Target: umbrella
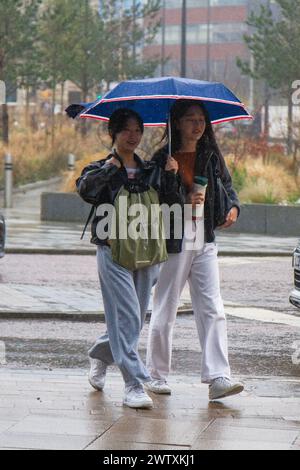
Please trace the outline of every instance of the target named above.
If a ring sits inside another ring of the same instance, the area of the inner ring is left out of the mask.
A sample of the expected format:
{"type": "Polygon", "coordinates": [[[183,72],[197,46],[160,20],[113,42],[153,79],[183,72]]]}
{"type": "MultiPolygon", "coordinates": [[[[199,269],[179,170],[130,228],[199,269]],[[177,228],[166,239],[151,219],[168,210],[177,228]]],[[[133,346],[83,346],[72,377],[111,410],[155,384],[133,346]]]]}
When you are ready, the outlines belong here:
{"type": "Polygon", "coordinates": [[[244,104],[222,83],[202,81],[184,78],[168,77],[162,78],[124,81],[119,84],[100,99],[94,102],[89,105],[85,105],[85,109],[81,112],[80,117],[108,121],[113,112],[117,109],[123,107],[132,109],[139,113],[143,120],[146,126],[164,126],[168,121],[171,108],[176,99],[187,99],[200,100],[207,110],[211,121],[213,124],[240,119],[253,119],[245,108],[244,104]]]}

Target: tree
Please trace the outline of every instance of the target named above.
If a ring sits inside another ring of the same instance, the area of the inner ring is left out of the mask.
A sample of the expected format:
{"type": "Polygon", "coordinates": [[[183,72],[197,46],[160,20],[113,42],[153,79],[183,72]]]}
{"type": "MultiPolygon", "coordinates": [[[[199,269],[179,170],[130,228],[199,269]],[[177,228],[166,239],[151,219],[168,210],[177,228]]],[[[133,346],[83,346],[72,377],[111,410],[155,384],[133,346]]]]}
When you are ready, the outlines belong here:
{"type": "Polygon", "coordinates": [[[297,59],[299,55],[300,37],[300,4],[298,0],[276,0],[277,5],[280,7],[280,19],[276,22],[274,21],[271,9],[261,5],[259,14],[252,12],[249,17],[247,23],[253,30],[253,35],[245,35],[244,39],[254,59],[254,67],[251,67],[248,61],[237,60],[237,64],[241,69],[243,73],[257,79],[263,79],[272,88],[280,91],[282,95],[288,101],[288,131],[287,146],[289,154],[292,150],[292,91],[291,87],[294,80],[300,76],[300,63],[297,59]]]}
{"type": "Polygon", "coordinates": [[[160,22],[157,15],[161,7],[161,0],[150,0],[143,4],[137,0],[133,0],[131,8],[124,11],[121,20],[121,26],[124,33],[120,42],[120,46],[122,51],[121,60],[121,68],[125,79],[138,78],[152,75],[160,61],[159,57],[148,58],[145,62],[142,56],[142,51],[144,47],[152,43],[157,33],[160,26],[160,22]]]}
{"type": "Polygon", "coordinates": [[[57,88],[60,84],[63,90],[65,81],[69,78],[71,73],[74,59],[74,46],[78,40],[75,35],[74,25],[77,17],[77,2],[69,0],[48,0],[44,6],[44,10],[40,18],[39,31],[39,45],[42,59],[40,65],[44,81],[52,90],[51,128],[52,146],[54,149],[55,129],[55,112],[57,88]]]}
{"type": "MultiPolygon", "coordinates": [[[[147,43],[153,39],[157,29],[157,14],[160,2],[156,0],[150,0],[144,5],[139,2],[133,2],[132,8],[123,10],[120,0],[102,1],[98,15],[90,8],[88,0],[78,0],[76,4],[77,12],[72,28],[75,33],[69,79],[77,85],[82,93],[82,100],[87,102],[89,94],[101,94],[108,89],[111,82],[153,74],[159,61],[149,59],[145,65],[138,51],[143,43],[147,43]],[[148,24],[143,24],[146,19],[148,24]]],[[[85,120],[81,127],[84,133],[86,129],[85,120]]]]}
{"type": "Polygon", "coordinates": [[[104,92],[111,82],[152,75],[158,63],[158,59],[143,61],[140,51],[143,45],[151,42],[156,34],[159,23],[157,16],[160,6],[160,0],[149,0],[143,4],[139,1],[133,1],[130,9],[123,8],[123,2],[119,0],[100,1],[99,15],[93,21],[87,20],[87,8],[82,8],[82,3],[86,4],[86,0],[80,0],[80,6],[78,10],[78,20],[76,28],[79,36],[86,39],[79,41],[74,51],[77,57],[74,61],[73,80],[82,91],[84,100],[88,91],[98,87],[97,92],[104,92]],[[89,35],[86,32],[86,24],[88,24],[89,35]]]}
{"type": "MultiPolygon", "coordinates": [[[[1,0],[0,5],[0,80],[6,82],[8,93],[12,86],[17,87],[24,83],[33,72],[34,60],[27,52],[34,50],[34,44],[36,37],[38,11],[41,1],[39,0],[1,0]]],[[[2,104],[2,138],[5,143],[9,144],[9,121],[8,108],[7,104],[2,104]]]]}

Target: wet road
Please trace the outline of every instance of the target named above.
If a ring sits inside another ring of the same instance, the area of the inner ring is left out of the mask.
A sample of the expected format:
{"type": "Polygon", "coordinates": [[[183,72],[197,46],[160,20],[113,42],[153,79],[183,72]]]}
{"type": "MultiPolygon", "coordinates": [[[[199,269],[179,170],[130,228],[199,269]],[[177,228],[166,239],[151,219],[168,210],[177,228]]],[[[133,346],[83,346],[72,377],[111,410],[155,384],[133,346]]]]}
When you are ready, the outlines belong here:
{"type": "MultiPolygon", "coordinates": [[[[5,342],[7,363],[9,367],[48,368],[84,368],[88,366],[86,352],[96,336],[105,330],[104,323],[91,323],[48,321],[11,321],[1,320],[0,325],[0,341],[5,342]]],[[[291,326],[266,323],[232,317],[228,317],[230,356],[233,371],[235,375],[300,377],[300,365],[293,364],[292,358],[295,342],[300,341],[300,329],[291,326]]],[[[291,261],[289,258],[230,258],[220,258],[222,293],[224,300],[247,306],[262,307],[294,315],[300,312],[288,304],[288,294],[293,285],[291,261]]],[[[94,256],[9,255],[0,262],[0,282],[11,283],[24,283],[49,286],[64,286],[99,288],[94,256]]],[[[201,355],[193,315],[181,315],[177,321],[174,338],[173,370],[175,374],[200,374],[201,355]]],[[[146,324],[142,334],[140,346],[143,358],[145,354],[148,324],[146,324]]]]}
{"type": "MultiPolygon", "coordinates": [[[[292,314],[298,313],[288,300],[288,295],[293,286],[293,273],[291,257],[264,257],[260,258],[228,257],[219,257],[222,295],[225,302],[230,301],[243,305],[260,307],[292,314]]],[[[0,261],[0,283],[11,284],[34,284],[38,286],[60,287],[91,288],[99,289],[95,256],[49,255],[14,255],[10,254],[0,261]]]]}

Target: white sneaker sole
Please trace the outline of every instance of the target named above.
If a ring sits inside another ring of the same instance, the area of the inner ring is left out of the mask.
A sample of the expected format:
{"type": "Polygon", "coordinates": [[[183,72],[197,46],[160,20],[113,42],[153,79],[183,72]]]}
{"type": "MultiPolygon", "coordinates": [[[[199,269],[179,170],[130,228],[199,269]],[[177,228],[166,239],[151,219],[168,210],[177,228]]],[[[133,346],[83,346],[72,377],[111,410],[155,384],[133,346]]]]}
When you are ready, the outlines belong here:
{"type": "Polygon", "coordinates": [[[127,402],[125,399],[123,402],[123,405],[128,407],[138,409],[136,408],[148,409],[152,409],[153,407],[153,403],[147,402],[146,401],[144,402],[137,403],[131,402],[127,402]]]}
{"type": "Polygon", "coordinates": [[[104,383],[102,387],[100,387],[93,383],[91,379],[90,378],[89,376],[88,379],[88,380],[92,388],[93,388],[97,391],[103,391],[104,386],[104,383]]]}
{"type": "Polygon", "coordinates": [[[171,390],[163,389],[156,389],[149,386],[145,383],[144,382],[144,387],[146,390],[156,394],[165,395],[171,395],[171,390]]]}
{"type": "Polygon", "coordinates": [[[225,392],[222,394],[213,397],[209,396],[209,400],[212,401],[224,398],[235,395],[239,394],[244,391],[244,386],[242,385],[237,385],[239,386],[235,386],[229,389],[225,392]]]}

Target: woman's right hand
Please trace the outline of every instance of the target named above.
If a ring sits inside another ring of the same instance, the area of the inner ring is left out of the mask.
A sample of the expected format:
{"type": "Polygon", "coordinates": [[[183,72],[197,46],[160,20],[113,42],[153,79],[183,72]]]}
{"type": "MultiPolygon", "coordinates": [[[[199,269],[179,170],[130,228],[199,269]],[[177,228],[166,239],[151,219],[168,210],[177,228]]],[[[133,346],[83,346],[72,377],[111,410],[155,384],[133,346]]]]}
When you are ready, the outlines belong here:
{"type": "Polygon", "coordinates": [[[170,156],[169,155],[166,163],[165,170],[166,171],[171,171],[175,173],[176,174],[178,172],[179,168],[178,162],[172,157],[170,156]]]}
{"type": "Polygon", "coordinates": [[[119,168],[121,168],[121,164],[119,160],[114,157],[111,157],[108,161],[107,159],[107,163],[112,164],[118,167],[119,168]]]}
{"type": "Polygon", "coordinates": [[[187,196],[187,202],[188,204],[192,204],[193,207],[198,204],[204,204],[205,200],[205,195],[201,192],[195,192],[191,191],[187,196]]]}

